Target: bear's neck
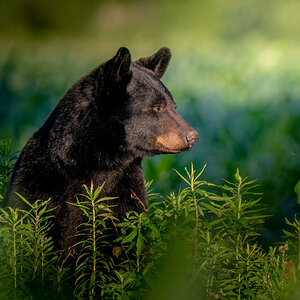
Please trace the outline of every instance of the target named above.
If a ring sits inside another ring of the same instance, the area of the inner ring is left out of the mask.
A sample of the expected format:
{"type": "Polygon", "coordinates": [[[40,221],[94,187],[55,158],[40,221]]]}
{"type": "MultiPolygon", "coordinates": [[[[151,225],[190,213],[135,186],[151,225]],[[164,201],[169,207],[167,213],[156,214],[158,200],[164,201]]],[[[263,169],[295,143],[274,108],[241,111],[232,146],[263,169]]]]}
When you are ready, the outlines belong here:
{"type": "Polygon", "coordinates": [[[116,217],[125,216],[126,212],[135,210],[134,211],[143,212],[147,206],[145,182],[141,162],[142,160],[139,158],[125,164],[120,165],[119,168],[111,169],[101,169],[95,170],[80,180],[78,177],[69,183],[68,187],[72,190],[81,186],[84,184],[90,187],[91,181],[95,187],[104,185],[100,197],[117,197],[110,204],[117,204],[119,209],[113,210],[116,217]]]}

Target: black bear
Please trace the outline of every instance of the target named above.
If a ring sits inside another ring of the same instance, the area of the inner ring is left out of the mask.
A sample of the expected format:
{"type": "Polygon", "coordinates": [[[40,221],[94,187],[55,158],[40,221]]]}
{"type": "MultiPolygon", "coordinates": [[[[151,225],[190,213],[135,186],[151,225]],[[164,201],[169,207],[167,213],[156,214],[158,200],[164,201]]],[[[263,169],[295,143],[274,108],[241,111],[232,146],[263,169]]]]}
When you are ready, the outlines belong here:
{"type": "Polygon", "coordinates": [[[113,58],[92,71],[73,85],[59,102],[44,124],[29,140],[21,153],[13,171],[5,203],[12,207],[26,209],[26,205],[15,193],[19,193],[32,203],[37,199],[45,200],[51,197],[52,206],[57,208],[53,211],[54,217],[53,238],[59,248],[69,247],[71,242],[68,238],[76,234],[77,227],[82,221],[82,214],[77,207],[66,202],[74,202],[75,195],[83,192],[82,184],[89,185],[92,180],[96,187],[105,183],[101,196],[118,196],[114,203],[113,214],[118,218],[133,210],[139,212],[143,211],[147,204],[143,172],[141,165],[143,157],[164,153],[179,153],[190,149],[198,138],[198,134],[176,111],[176,105],[170,93],[160,80],[165,72],[171,57],[170,49],[164,47],[151,56],[132,62],[129,49],[121,47],[113,58]],[[133,192],[141,202],[131,198],[133,192]]]}

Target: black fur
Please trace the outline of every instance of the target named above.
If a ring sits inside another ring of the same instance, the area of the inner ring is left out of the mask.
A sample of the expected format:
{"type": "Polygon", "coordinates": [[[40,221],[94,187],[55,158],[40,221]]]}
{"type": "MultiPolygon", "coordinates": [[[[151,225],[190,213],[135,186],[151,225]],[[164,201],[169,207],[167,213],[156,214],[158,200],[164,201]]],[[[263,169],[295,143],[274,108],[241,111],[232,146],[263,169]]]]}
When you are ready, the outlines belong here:
{"type": "Polygon", "coordinates": [[[82,184],[90,185],[91,180],[96,187],[106,182],[101,196],[117,196],[113,203],[118,205],[112,210],[117,219],[132,210],[141,212],[147,204],[143,173],[141,163],[143,157],[163,153],[177,153],[190,149],[199,136],[177,113],[175,103],[170,93],[160,80],[166,69],[172,54],[168,48],[162,48],[150,57],[131,62],[131,57],[128,49],[121,47],[113,58],[100,66],[74,84],[60,101],[44,124],[29,140],[23,150],[14,168],[6,198],[6,205],[26,209],[26,205],[15,195],[16,191],[32,202],[38,199],[45,200],[51,197],[52,206],[58,208],[54,211],[55,221],[53,237],[59,248],[69,247],[73,240],[68,238],[76,233],[77,227],[82,221],[82,213],[75,207],[66,203],[74,201],[75,195],[83,192],[82,184]],[[131,197],[132,191],[144,204],[131,197]]]}

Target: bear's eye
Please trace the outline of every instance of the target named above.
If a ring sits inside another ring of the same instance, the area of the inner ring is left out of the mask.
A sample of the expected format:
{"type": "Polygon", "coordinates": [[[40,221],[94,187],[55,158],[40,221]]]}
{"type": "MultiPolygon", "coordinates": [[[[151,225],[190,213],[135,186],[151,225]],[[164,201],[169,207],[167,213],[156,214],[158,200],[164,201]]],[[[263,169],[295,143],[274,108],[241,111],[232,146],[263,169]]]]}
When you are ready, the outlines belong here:
{"type": "Polygon", "coordinates": [[[161,112],[163,109],[161,106],[157,105],[152,107],[155,112],[161,112]]]}

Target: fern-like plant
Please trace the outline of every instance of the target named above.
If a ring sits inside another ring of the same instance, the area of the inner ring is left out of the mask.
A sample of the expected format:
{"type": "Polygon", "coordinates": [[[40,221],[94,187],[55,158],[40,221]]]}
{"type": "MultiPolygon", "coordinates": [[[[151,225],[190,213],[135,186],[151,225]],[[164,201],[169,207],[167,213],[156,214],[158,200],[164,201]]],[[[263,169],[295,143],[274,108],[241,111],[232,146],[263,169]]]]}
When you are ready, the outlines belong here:
{"type": "Polygon", "coordinates": [[[51,200],[49,199],[45,201],[38,200],[32,204],[27,201],[23,196],[18,195],[29,207],[28,211],[9,208],[0,210],[0,221],[1,225],[0,230],[1,243],[0,252],[1,252],[0,259],[3,260],[0,268],[1,284],[5,285],[0,287],[0,291],[9,295],[13,295],[13,299],[22,299],[33,296],[38,298],[42,295],[46,297],[61,292],[58,287],[57,280],[58,266],[58,253],[54,251],[53,242],[49,236],[49,232],[52,226],[50,212],[56,208],[48,209],[48,205],[51,200]]]}
{"type": "Polygon", "coordinates": [[[76,203],[69,203],[80,209],[86,218],[86,221],[80,225],[78,236],[81,240],[73,247],[79,247],[81,250],[76,262],[76,277],[74,294],[79,297],[85,297],[89,299],[98,299],[102,284],[106,280],[105,273],[110,271],[113,265],[112,258],[106,257],[102,250],[106,243],[105,241],[107,225],[116,219],[112,216],[111,210],[107,202],[114,199],[116,197],[108,197],[98,198],[105,184],[95,189],[92,181],[89,189],[85,184],[84,187],[86,194],[77,195],[76,199],[76,203]]]}

